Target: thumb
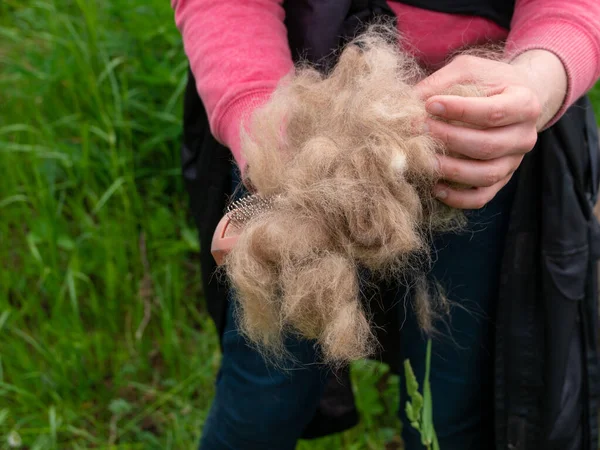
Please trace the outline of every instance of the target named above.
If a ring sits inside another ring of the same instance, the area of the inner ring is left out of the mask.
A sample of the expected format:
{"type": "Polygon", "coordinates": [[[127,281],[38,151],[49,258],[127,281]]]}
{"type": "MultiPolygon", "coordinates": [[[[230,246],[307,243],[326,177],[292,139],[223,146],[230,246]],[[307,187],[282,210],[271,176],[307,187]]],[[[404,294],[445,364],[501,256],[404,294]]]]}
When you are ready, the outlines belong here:
{"type": "Polygon", "coordinates": [[[460,57],[453,60],[448,64],[422,80],[413,87],[420,99],[425,100],[431,96],[443,94],[455,85],[467,81],[468,77],[472,77],[471,71],[464,62],[460,57]]]}

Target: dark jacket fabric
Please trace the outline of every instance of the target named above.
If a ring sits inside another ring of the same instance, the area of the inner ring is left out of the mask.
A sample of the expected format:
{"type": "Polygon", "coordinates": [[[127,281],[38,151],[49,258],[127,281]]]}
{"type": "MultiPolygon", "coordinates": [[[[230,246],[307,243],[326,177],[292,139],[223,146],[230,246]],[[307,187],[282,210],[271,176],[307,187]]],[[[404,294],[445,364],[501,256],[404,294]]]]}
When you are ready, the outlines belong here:
{"type": "Polygon", "coordinates": [[[599,233],[598,223],[593,213],[598,187],[598,134],[589,99],[583,98],[570,108],[557,124],[540,134],[536,147],[523,161],[506,241],[497,312],[496,351],[496,436],[499,448],[530,449],[598,449],[598,394],[599,382],[598,349],[597,268],[599,233]]]}
{"type": "MultiPolygon", "coordinates": [[[[522,162],[506,242],[496,319],[495,377],[496,439],[498,449],[597,450],[600,371],[598,360],[598,322],[596,261],[599,256],[599,226],[593,214],[600,174],[597,128],[589,101],[583,97],[553,126],[539,135],[538,143],[522,162]]],[[[183,178],[189,195],[191,210],[199,231],[203,282],[209,313],[221,333],[227,302],[227,289],[213,273],[217,267],[210,253],[212,234],[225,209],[227,199],[232,191],[232,158],[230,152],[211,135],[205,110],[196,90],[191,70],[185,95],[183,142],[181,149],[183,178]]],[[[302,57],[327,69],[334,63],[332,52],[372,19],[383,15],[394,18],[384,1],[354,0],[286,0],[284,4],[290,45],[294,58],[302,57]]],[[[351,388],[348,368],[331,375],[317,412],[302,437],[313,438],[344,430],[356,424],[358,417],[351,388]]],[[[412,0],[405,3],[438,11],[478,15],[508,27],[514,2],[499,0],[462,0],[458,2],[439,0],[412,0]]],[[[374,318],[384,353],[377,356],[398,373],[402,365],[399,360],[400,325],[396,311],[374,310],[374,318]]]]}

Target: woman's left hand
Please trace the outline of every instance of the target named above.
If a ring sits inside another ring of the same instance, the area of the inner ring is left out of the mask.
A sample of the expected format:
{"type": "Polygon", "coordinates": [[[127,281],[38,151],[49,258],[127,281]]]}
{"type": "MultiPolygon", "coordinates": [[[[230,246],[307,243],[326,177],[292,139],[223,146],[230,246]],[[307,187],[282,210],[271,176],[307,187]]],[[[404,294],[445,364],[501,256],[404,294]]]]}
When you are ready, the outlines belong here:
{"type": "Polygon", "coordinates": [[[563,65],[555,55],[543,50],[532,50],[522,54],[510,63],[489,60],[472,56],[460,56],[418,84],[416,88],[421,98],[426,99],[426,109],[432,115],[448,121],[459,121],[467,126],[462,126],[428,118],[424,124],[429,133],[443,142],[449,154],[461,156],[439,155],[438,160],[443,180],[473,187],[465,189],[454,189],[442,181],[435,188],[435,194],[443,202],[453,207],[464,209],[479,209],[489,202],[508,182],[519,166],[525,154],[533,148],[537,140],[537,134],[554,116],[561,106],[566,90],[567,78],[563,65]],[[456,84],[473,82],[483,88],[485,97],[465,97],[439,94],[456,84]]]}

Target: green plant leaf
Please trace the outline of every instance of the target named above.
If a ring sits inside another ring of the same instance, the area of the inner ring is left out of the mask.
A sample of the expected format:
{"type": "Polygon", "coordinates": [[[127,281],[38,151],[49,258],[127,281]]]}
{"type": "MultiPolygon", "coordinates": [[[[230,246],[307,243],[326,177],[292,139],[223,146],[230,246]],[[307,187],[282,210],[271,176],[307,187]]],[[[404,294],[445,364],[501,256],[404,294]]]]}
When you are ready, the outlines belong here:
{"type": "Polygon", "coordinates": [[[405,382],[408,395],[412,398],[417,394],[419,394],[418,390],[419,386],[418,382],[415,375],[409,360],[407,358],[404,362],[405,374],[405,382]]]}
{"type": "Polygon", "coordinates": [[[431,345],[432,344],[430,339],[427,344],[426,359],[426,369],[423,393],[424,401],[422,419],[422,443],[427,446],[431,445],[434,441],[434,436],[433,417],[431,388],[429,379],[430,375],[431,345]]]}
{"type": "Polygon", "coordinates": [[[408,420],[409,419],[411,423],[417,421],[417,417],[415,417],[415,413],[411,403],[407,401],[405,409],[408,420]]]}
{"type": "Polygon", "coordinates": [[[434,428],[433,431],[433,450],[440,450],[440,448],[437,436],[434,428]]]}
{"type": "Polygon", "coordinates": [[[412,421],[420,421],[422,406],[423,408],[423,398],[419,390],[419,385],[411,365],[409,361],[405,360],[404,364],[405,370],[405,380],[407,392],[411,400],[411,411],[412,417],[408,418],[412,421]]]}

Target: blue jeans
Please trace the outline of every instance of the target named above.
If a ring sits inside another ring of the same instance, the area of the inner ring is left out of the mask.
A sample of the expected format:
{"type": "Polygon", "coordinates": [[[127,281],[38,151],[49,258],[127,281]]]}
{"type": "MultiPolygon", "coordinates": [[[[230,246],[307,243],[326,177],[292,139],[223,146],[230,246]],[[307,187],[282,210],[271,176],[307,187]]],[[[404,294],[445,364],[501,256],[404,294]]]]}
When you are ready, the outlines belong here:
{"type": "MultiPolygon", "coordinates": [[[[435,338],[433,345],[431,380],[435,426],[442,450],[477,450],[494,447],[492,415],[493,411],[493,384],[492,361],[494,312],[499,279],[502,250],[516,181],[516,177],[482,210],[470,213],[468,231],[440,236],[434,243],[434,263],[430,276],[441,283],[451,301],[461,306],[453,309],[447,323],[438,325],[441,336],[435,338]]],[[[290,340],[289,345],[298,362],[281,371],[267,365],[237,332],[230,309],[223,341],[223,360],[217,383],[217,393],[203,431],[200,450],[255,450],[264,449],[291,450],[316,410],[326,377],[325,368],[315,363],[315,352],[311,342],[290,340]]],[[[399,311],[403,316],[401,358],[410,360],[419,381],[424,378],[426,341],[419,330],[416,319],[410,310],[399,307],[399,311]]],[[[404,423],[403,434],[407,450],[423,449],[419,437],[405,419],[403,401],[399,413],[404,423]]],[[[395,297],[401,302],[406,292],[400,286],[395,297]]],[[[403,384],[400,396],[406,400],[403,384]]]]}

